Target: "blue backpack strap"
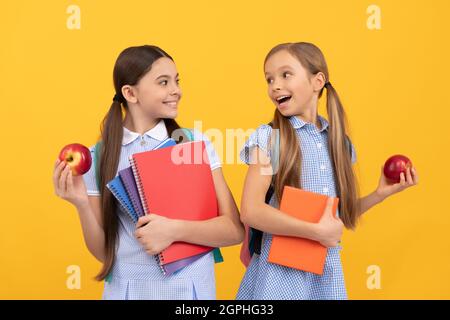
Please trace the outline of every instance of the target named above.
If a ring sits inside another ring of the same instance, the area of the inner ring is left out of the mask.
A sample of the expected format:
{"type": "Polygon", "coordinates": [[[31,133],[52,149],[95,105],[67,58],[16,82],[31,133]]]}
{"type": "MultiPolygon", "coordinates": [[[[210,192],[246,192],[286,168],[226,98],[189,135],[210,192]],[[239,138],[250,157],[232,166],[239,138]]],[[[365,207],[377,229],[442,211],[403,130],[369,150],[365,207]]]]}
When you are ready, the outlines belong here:
{"type": "Polygon", "coordinates": [[[181,129],[188,139],[190,141],[194,141],[194,139],[193,132],[189,129],[185,128],[181,128],[181,129]]]}
{"type": "MultiPolygon", "coordinates": [[[[214,258],[215,263],[219,263],[224,261],[224,259],[221,253],[220,248],[214,248],[213,252],[214,258]]],[[[193,132],[190,130],[186,128],[181,128],[184,134],[185,134],[189,141],[194,141],[194,139],[193,132]]]]}
{"type": "Polygon", "coordinates": [[[214,258],[215,263],[220,263],[224,261],[224,259],[221,253],[220,248],[214,248],[213,252],[214,258]]]}
{"type": "Polygon", "coordinates": [[[99,180],[100,182],[99,175],[99,163],[100,157],[101,141],[98,141],[94,147],[94,157],[93,161],[95,173],[96,182],[98,190],[100,190],[99,180]]]}

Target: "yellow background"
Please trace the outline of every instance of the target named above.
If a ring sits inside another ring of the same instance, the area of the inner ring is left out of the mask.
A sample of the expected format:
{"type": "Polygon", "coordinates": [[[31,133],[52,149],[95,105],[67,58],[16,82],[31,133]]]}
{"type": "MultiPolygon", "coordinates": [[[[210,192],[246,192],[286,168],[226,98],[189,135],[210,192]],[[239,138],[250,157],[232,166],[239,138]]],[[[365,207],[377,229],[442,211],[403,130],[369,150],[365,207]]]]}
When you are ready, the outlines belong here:
{"type": "MultiPolygon", "coordinates": [[[[180,106],[179,123],[192,128],[194,120],[203,120],[204,128],[254,128],[270,120],[274,108],[267,96],[262,69],[263,59],[270,48],[278,43],[292,41],[307,41],[315,43],[323,50],[329,66],[331,81],[340,94],[347,112],[358,157],[357,169],[363,196],[377,187],[381,166],[390,154],[401,153],[409,156],[418,169],[421,180],[419,185],[393,197],[369,211],[357,231],[344,233],[342,257],[348,293],[351,299],[450,298],[450,213],[448,207],[450,138],[448,120],[450,113],[448,86],[450,50],[448,46],[450,2],[446,0],[410,1],[391,0],[363,1],[236,1],[113,1],[9,1],[2,4],[0,24],[0,65],[1,145],[0,299],[97,299],[101,297],[102,284],[92,280],[101,266],[85,248],[76,209],[54,195],[51,177],[54,162],[61,147],[72,142],[94,145],[99,132],[99,124],[110,105],[113,94],[112,67],[119,52],[131,45],[156,44],[173,55],[179,71],[184,97],[180,106]],[[77,4],[81,10],[81,30],[69,30],[66,26],[67,6],[77,4]],[[82,280],[80,290],[68,290],[66,285],[68,265],[80,265],[82,280]],[[366,8],[374,3],[381,8],[381,30],[368,30],[366,8]],[[366,285],[367,269],[371,264],[381,267],[381,290],[369,290],[366,285]]],[[[218,299],[233,299],[245,270],[239,260],[239,246],[222,249],[226,263],[216,265],[218,299]]],[[[245,164],[224,165],[225,176],[239,204],[246,169],[245,164]]],[[[322,100],[320,113],[326,116],[322,100]]]]}

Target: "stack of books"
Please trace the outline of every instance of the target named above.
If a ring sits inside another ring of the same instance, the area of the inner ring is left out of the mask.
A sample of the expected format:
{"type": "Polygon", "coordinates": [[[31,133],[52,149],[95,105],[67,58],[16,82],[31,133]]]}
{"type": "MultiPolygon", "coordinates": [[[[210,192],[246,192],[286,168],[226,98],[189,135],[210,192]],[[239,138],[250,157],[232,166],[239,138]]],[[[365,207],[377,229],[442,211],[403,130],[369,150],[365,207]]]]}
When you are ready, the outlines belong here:
{"type": "MultiPolygon", "coordinates": [[[[130,167],[119,171],[119,175],[106,185],[123,209],[135,223],[144,215],[152,213],[173,219],[190,220],[207,220],[218,216],[218,205],[211,171],[204,141],[195,141],[178,144],[170,138],[163,142],[153,150],[134,154],[130,158],[130,167]]],[[[163,274],[170,275],[200,258],[215,248],[183,242],[175,242],[156,256],[163,274]]]]}

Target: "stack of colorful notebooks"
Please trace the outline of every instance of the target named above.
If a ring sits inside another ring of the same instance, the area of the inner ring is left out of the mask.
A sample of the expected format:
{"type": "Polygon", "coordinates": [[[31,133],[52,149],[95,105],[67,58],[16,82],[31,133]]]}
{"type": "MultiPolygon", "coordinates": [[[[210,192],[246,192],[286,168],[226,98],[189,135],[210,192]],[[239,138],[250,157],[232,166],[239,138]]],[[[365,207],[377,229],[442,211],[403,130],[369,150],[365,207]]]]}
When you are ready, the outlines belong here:
{"type": "MultiPolygon", "coordinates": [[[[120,171],[117,177],[106,185],[115,197],[122,208],[130,217],[135,224],[141,216],[152,213],[164,216],[172,219],[193,220],[206,220],[218,216],[218,207],[214,184],[204,141],[198,141],[176,144],[174,140],[169,138],[154,149],[149,151],[134,154],[129,158],[131,166],[120,171]]],[[[182,242],[175,242],[156,257],[164,274],[170,275],[195,261],[215,248],[182,242]]]]}

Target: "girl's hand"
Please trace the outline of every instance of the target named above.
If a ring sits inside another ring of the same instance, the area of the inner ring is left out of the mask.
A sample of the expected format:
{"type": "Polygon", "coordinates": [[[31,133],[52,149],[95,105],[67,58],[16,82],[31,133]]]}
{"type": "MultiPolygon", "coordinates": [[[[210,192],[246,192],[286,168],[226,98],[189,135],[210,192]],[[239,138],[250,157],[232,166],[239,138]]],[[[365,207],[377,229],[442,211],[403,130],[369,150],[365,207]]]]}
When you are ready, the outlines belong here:
{"type": "Polygon", "coordinates": [[[333,207],[333,198],[329,197],[327,203],[327,205],[324,211],[322,218],[316,226],[316,234],[317,236],[315,240],[319,242],[326,247],[336,247],[339,243],[342,236],[344,225],[341,219],[334,216],[333,207]]]}
{"type": "Polygon", "coordinates": [[[154,214],[150,214],[140,218],[137,223],[136,228],[135,236],[145,249],[149,255],[154,255],[159,253],[171,245],[176,239],[177,230],[176,227],[176,220],[171,219],[154,214]]]}
{"type": "Polygon", "coordinates": [[[53,177],[53,181],[55,193],[57,196],[71,203],[78,208],[90,203],[89,202],[86,187],[82,176],[73,176],[69,164],[68,166],[65,162],[58,159],[55,164],[54,168],[53,177]]]}
{"type": "Polygon", "coordinates": [[[410,187],[418,184],[418,178],[417,172],[415,168],[407,169],[406,178],[404,173],[402,172],[400,176],[400,183],[394,183],[385,177],[383,170],[384,167],[382,165],[381,171],[381,175],[378,186],[376,190],[376,194],[383,200],[390,196],[394,194],[402,191],[410,187]]]}

